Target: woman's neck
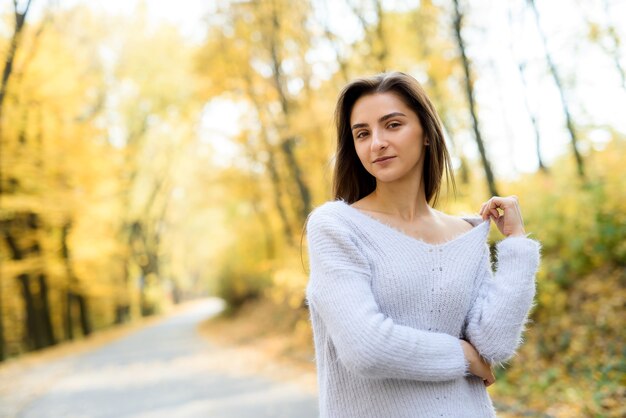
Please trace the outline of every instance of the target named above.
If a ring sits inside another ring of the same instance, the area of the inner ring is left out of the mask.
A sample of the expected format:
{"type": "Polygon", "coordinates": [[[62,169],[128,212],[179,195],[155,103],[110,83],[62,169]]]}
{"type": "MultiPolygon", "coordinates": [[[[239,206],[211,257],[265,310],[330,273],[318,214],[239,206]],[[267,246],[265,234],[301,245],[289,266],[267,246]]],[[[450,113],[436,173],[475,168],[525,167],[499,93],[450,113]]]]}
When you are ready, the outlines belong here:
{"type": "Polygon", "coordinates": [[[424,219],[433,217],[433,211],[427,203],[425,197],[424,185],[421,178],[408,182],[399,182],[387,183],[377,182],[376,189],[364,200],[367,200],[367,206],[363,209],[370,209],[382,212],[400,219],[404,221],[411,222],[420,218],[424,219]]]}

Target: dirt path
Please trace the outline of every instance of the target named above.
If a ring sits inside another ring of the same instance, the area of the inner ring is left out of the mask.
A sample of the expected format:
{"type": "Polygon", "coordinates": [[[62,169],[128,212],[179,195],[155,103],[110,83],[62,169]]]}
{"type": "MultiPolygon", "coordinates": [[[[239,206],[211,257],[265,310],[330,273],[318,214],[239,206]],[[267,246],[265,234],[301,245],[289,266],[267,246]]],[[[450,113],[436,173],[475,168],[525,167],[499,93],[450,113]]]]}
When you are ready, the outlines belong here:
{"type": "Polygon", "coordinates": [[[157,320],[140,329],[133,330],[120,338],[97,347],[87,347],[78,354],[73,353],[49,355],[37,360],[30,358],[15,361],[0,368],[0,416],[21,418],[72,417],[238,417],[317,417],[317,401],[314,393],[295,381],[271,379],[247,366],[247,361],[236,348],[230,349],[215,345],[197,333],[197,325],[222,310],[222,302],[217,299],[208,299],[190,304],[165,318],[157,320]]]}

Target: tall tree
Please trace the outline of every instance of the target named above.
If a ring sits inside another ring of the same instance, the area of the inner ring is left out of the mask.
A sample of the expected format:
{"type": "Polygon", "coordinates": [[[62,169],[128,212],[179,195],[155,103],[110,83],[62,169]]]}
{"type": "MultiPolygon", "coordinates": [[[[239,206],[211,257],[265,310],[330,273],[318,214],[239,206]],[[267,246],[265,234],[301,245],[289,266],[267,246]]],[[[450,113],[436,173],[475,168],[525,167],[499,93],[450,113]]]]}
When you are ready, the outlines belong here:
{"type": "Polygon", "coordinates": [[[527,85],[526,74],[526,64],[523,62],[518,62],[517,67],[521,82],[524,88],[524,103],[532,125],[535,136],[535,145],[538,165],[540,170],[545,173],[549,171],[543,160],[541,149],[541,137],[537,120],[536,116],[534,112],[531,108],[528,97],[526,93],[527,89],[528,91],[527,85]]]}
{"type": "Polygon", "coordinates": [[[74,340],[74,306],[78,306],[82,334],[86,336],[91,333],[91,328],[88,311],[86,296],[81,293],[76,291],[79,281],[75,273],[72,260],[70,253],[70,247],[68,241],[69,234],[72,227],[72,223],[71,219],[67,219],[63,225],[61,231],[61,255],[66,271],[68,281],[66,291],[65,289],[66,299],[65,304],[64,323],[66,339],[70,340],[74,340]]]}
{"type": "Polygon", "coordinates": [[[135,30],[126,32],[120,32],[113,38],[115,65],[108,69],[107,74],[109,97],[107,107],[111,123],[118,125],[122,134],[119,146],[123,149],[123,162],[119,167],[121,180],[119,200],[122,212],[116,235],[124,247],[121,253],[124,277],[120,278],[118,285],[127,291],[120,292],[116,310],[118,321],[125,319],[130,309],[129,303],[136,298],[126,293],[132,291],[130,275],[135,274],[138,284],[139,312],[143,315],[152,314],[157,308],[147,295],[163,286],[162,229],[173,185],[172,178],[173,168],[181,154],[189,134],[173,130],[173,126],[191,124],[198,111],[192,108],[198,104],[192,96],[187,61],[190,57],[179,32],[174,27],[166,26],[157,31],[148,30],[146,9],[140,9],[132,24],[135,30]],[[151,50],[150,45],[159,44],[158,50],[151,50]],[[171,59],[176,59],[177,65],[171,66],[171,59]]]}
{"type": "Polygon", "coordinates": [[[373,60],[374,64],[370,65],[372,69],[379,72],[388,71],[389,49],[386,38],[385,23],[385,13],[383,9],[381,0],[374,0],[365,4],[348,0],[348,4],[354,14],[360,23],[365,35],[365,43],[369,49],[368,54],[373,60]],[[373,26],[367,21],[365,8],[371,8],[376,17],[375,22],[373,26]]]}
{"type": "Polygon", "coordinates": [[[311,96],[310,88],[311,78],[310,70],[304,58],[311,42],[306,25],[308,17],[308,3],[301,3],[299,8],[290,7],[284,0],[265,0],[261,1],[237,3],[217,12],[221,18],[220,26],[211,26],[206,42],[198,58],[203,79],[208,80],[206,92],[212,97],[223,95],[233,100],[240,100],[254,108],[255,129],[248,130],[255,133],[239,143],[249,150],[245,155],[254,156],[254,160],[249,162],[252,167],[260,163],[266,167],[263,171],[272,185],[273,193],[269,195],[281,223],[285,241],[291,245],[295,242],[293,234],[300,229],[312,207],[312,196],[309,173],[304,170],[305,162],[301,155],[307,130],[316,132],[315,117],[302,106],[311,96]]]}
{"type": "MultiPolygon", "coordinates": [[[[46,275],[38,268],[23,269],[16,277],[21,292],[24,308],[25,324],[25,338],[28,349],[40,349],[56,343],[52,327],[51,314],[48,296],[48,281],[46,275]]],[[[41,218],[34,212],[23,210],[18,213],[11,219],[2,222],[2,228],[3,238],[10,253],[10,260],[16,263],[24,263],[41,261],[42,251],[41,233],[41,218]]]]}
{"type": "MultiPolygon", "coordinates": [[[[3,129],[4,121],[3,117],[4,113],[4,106],[9,84],[13,70],[16,55],[21,43],[23,31],[32,0],[28,0],[25,6],[20,11],[17,0],[13,0],[14,20],[14,27],[9,41],[9,45],[4,62],[4,67],[2,73],[2,78],[0,81],[0,211],[2,198],[4,191],[3,168],[3,142],[4,138],[3,129]]],[[[3,310],[2,277],[0,274],[0,361],[6,359],[3,317],[3,310]]]]}
{"type": "MultiPolygon", "coordinates": [[[[256,129],[251,129],[241,143],[246,150],[245,154],[250,160],[251,165],[260,164],[265,168],[264,173],[271,184],[270,193],[266,196],[272,203],[273,208],[277,215],[284,240],[290,246],[294,244],[294,214],[288,197],[295,194],[289,190],[293,181],[283,162],[284,154],[280,147],[284,133],[284,117],[282,105],[276,103],[279,96],[274,75],[270,76],[261,74],[257,65],[263,56],[271,69],[268,51],[267,42],[270,18],[265,18],[263,12],[268,13],[266,2],[260,11],[261,5],[238,5],[221,12],[221,16],[225,21],[224,25],[232,28],[232,33],[224,31],[222,27],[212,27],[203,48],[198,56],[201,76],[207,85],[206,94],[210,98],[221,95],[226,95],[250,104],[256,121],[256,129]],[[219,84],[213,81],[220,80],[219,84]]],[[[284,93],[282,84],[280,91],[284,93]]],[[[252,205],[258,208],[262,206],[252,205]]]]}
{"type": "MultiPolygon", "coordinates": [[[[283,226],[283,233],[289,245],[293,245],[293,230],[283,203],[281,180],[277,164],[276,152],[270,140],[270,136],[268,133],[269,128],[266,113],[266,109],[262,105],[254,91],[252,76],[248,73],[243,75],[246,82],[246,89],[249,99],[253,104],[259,119],[260,136],[263,147],[266,153],[265,164],[264,164],[268,171],[273,188],[273,200],[283,226]]],[[[258,205],[254,205],[255,210],[259,210],[258,205]]],[[[253,154],[248,157],[254,158],[253,154]]]]}
{"type": "Polygon", "coordinates": [[[440,9],[430,0],[420,1],[420,6],[412,13],[411,26],[415,31],[417,38],[417,48],[419,52],[419,60],[425,62],[428,79],[425,85],[432,97],[441,119],[443,127],[451,146],[451,152],[459,161],[459,167],[460,179],[463,184],[469,183],[470,168],[466,157],[455,139],[455,130],[451,122],[453,111],[451,101],[446,90],[446,82],[451,76],[452,70],[457,62],[448,58],[441,52],[447,44],[439,40],[438,34],[440,25],[440,9]]]}
{"type": "Polygon", "coordinates": [[[312,209],[312,202],[310,190],[308,185],[304,179],[300,163],[295,156],[296,136],[292,131],[291,125],[294,103],[289,97],[284,73],[283,72],[283,60],[281,36],[281,18],[279,14],[279,7],[275,0],[272,0],[270,7],[271,11],[270,18],[271,23],[270,26],[268,40],[268,46],[272,71],[274,86],[278,95],[282,113],[282,121],[279,122],[279,130],[281,137],[280,149],[282,150],[291,173],[291,177],[296,185],[300,200],[298,211],[298,223],[302,224],[312,209]]]}
{"type": "MultiPolygon", "coordinates": [[[[23,31],[27,16],[32,0],[28,0],[22,11],[20,11],[17,0],[13,0],[14,12],[14,19],[15,25],[10,39],[8,48],[5,59],[5,63],[2,74],[2,78],[0,81],[0,123],[2,120],[2,112],[8,86],[12,73],[16,54],[19,48],[22,38],[23,31]]],[[[0,195],[2,190],[1,188],[2,184],[0,181],[0,195]]]]}
{"type": "MultiPolygon", "coordinates": [[[[518,58],[515,53],[515,49],[513,41],[513,35],[509,39],[509,48],[513,56],[523,88],[524,104],[532,125],[535,136],[535,145],[538,164],[540,170],[545,173],[549,171],[543,160],[541,149],[541,136],[535,112],[531,108],[528,96],[528,84],[526,78],[526,63],[518,58]]],[[[513,13],[510,7],[508,10],[508,16],[509,28],[514,28],[513,19],[513,13]]]]}
{"type": "Polygon", "coordinates": [[[454,12],[453,23],[454,33],[458,46],[464,72],[464,84],[474,133],[474,137],[480,154],[489,192],[493,196],[498,195],[494,176],[492,171],[490,162],[487,156],[479,125],[479,120],[477,114],[474,95],[474,91],[469,60],[466,53],[464,40],[461,33],[462,27],[463,13],[461,12],[458,0],[453,0],[454,6],[454,12]]]}
{"type": "Polygon", "coordinates": [[[584,161],[578,149],[578,138],[566,95],[560,76],[549,51],[545,34],[541,25],[539,13],[534,0],[527,0],[535,18],[538,31],[542,41],[545,57],[549,69],[559,93],[563,112],[565,116],[567,130],[569,134],[572,150],[575,160],[579,177],[585,178],[584,161]]]}
{"type": "Polygon", "coordinates": [[[330,44],[335,56],[335,61],[339,66],[340,82],[342,87],[350,80],[349,63],[349,59],[345,52],[341,41],[341,37],[332,31],[329,24],[330,18],[330,13],[328,5],[328,2],[334,0],[323,0],[319,2],[320,6],[323,10],[323,15],[320,17],[319,22],[323,29],[324,36],[330,44]]]}

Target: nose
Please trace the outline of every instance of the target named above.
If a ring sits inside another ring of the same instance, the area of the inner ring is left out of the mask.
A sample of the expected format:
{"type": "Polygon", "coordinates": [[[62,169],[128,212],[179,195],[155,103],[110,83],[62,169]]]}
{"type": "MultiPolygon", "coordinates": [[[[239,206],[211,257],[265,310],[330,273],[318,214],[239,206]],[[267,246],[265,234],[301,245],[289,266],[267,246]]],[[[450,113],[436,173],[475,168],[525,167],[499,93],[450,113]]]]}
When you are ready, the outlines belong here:
{"type": "Polygon", "coordinates": [[[375,129],[372,133],[371,149],[374,151],[377,151],[385,149],[388,145],[388,144],[385,138],[384,134],[377,129],[375,129]]]}

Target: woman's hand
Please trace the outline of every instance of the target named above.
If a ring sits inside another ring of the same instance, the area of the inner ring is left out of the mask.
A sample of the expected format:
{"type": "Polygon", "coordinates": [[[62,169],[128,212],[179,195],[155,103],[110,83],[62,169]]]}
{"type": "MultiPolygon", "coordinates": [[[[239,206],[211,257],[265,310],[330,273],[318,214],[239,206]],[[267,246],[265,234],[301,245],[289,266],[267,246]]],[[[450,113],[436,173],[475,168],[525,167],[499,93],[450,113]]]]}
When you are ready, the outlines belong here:
{"type": "Polygon", "coordinates": [[[491,385],[495,382],[495,377],[491,369],[491,367],[479,354],[472,344],[462,339],[461,342],[465,356],[470,365],[469,371],[474,375],[483,379],[484,382],[487,387],[491,385]]]}
{"type": "Polygon", "coordinates": [[[522,236],[526,234],[517,196],[513,195],[514,196],[504,197],[495,196],[487,201],[481,206],[480,215],[485,220],[490,217],[493,219],[501,233],[506,236],[522,236]],[[502,209],[502,214],[498,211],[502,209]]]}

